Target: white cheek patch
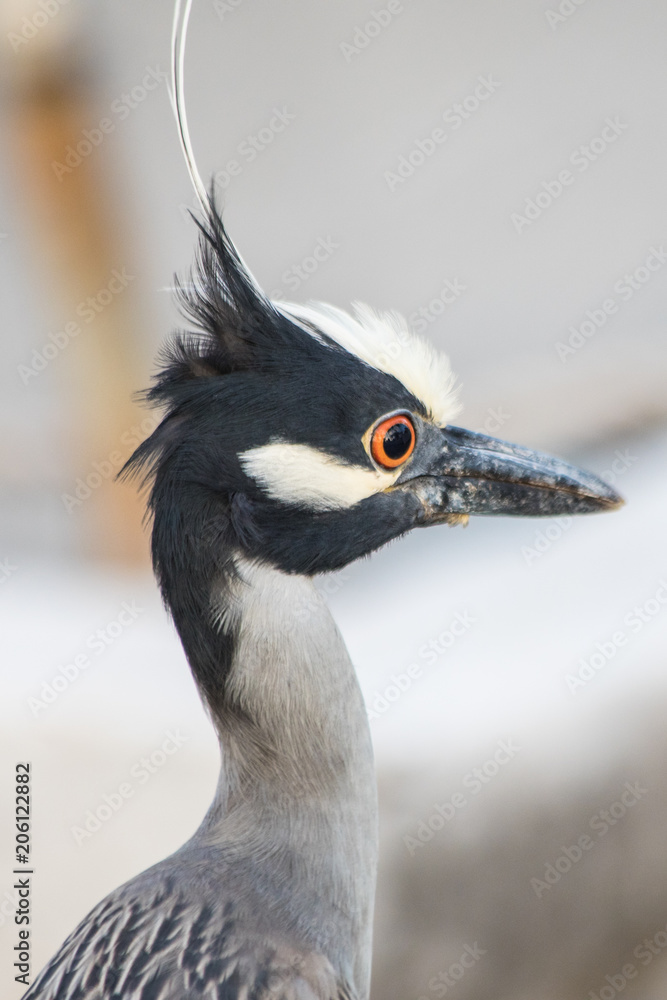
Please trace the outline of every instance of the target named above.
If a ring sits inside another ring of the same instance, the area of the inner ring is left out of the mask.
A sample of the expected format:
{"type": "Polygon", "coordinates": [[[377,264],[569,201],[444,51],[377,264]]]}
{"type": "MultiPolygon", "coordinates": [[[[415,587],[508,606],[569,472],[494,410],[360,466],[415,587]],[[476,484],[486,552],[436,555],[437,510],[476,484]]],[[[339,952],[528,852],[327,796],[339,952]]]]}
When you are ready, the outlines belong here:
{"type": "Polygon", "coordinates": [[[349,465],[329,454],[307,445],[276,441],[248,450],[239,456],[244,471],[275,499],[287,503],[300,505],[323,511],[349,508],[360,501],[391,486],[398,478],[403,468],[381,471],[349,465]]]}

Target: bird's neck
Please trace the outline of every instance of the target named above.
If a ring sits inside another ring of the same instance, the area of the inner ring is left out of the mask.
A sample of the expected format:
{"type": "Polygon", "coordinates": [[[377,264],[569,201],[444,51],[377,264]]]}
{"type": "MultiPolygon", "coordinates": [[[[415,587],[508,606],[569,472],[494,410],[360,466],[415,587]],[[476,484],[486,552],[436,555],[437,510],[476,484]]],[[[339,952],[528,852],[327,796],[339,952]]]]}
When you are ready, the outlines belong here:
{"type": "Polygon", "coordinates": [[[196,837],[197,844],[219,848],[243,872],[281,923],[328,955],[343,975],[353,975],[360,997],[366,996],[369,981],[370,939],[377,850],[375,777],[367,716],[353,666],[339,632],[323,600],[309,579],[236,560],[237,577],[213,599],[213,609],[220,631],[234,636],[223,701],[217,714],[223,762],[216,798],[196,837]]]}

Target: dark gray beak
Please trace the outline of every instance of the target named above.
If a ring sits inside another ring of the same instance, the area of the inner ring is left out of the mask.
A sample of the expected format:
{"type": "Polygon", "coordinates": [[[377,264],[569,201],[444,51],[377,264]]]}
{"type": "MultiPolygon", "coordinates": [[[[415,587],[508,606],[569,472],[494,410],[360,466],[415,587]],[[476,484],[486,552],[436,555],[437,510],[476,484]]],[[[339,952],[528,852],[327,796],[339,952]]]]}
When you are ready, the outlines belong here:
{"type": "Polygon", "coordinates": [[[623,505],[623,499],[601,479],[551,456],[460,428],[449,426],[441,430],[428,443],[429,458],[425,469],[412,469],[412,475],[403,481],[420,497],[424,511],[424,523],[455,519],[457,515],[504,515],[541,517],[595,512],[615,509],[623,505]]]}

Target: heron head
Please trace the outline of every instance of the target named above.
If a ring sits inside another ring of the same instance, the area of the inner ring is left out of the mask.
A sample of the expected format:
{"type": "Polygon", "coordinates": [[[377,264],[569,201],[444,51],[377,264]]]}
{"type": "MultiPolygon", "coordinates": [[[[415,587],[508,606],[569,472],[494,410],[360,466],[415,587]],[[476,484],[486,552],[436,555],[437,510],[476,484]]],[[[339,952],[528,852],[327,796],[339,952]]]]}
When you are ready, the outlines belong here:
{"type": "Polygon", "coordinates": [[[168,408],[161,424],[130,460],[130,467],[148,466],[154,478],[151,503],[156,519],[192,518],[214,545],[219,544],[289,572],[311,574],[338,568],[416,527],[460,522],[472,515],[550,516],[610,510],[622,504],[621,498],[599,478],[548,455],[462,429],[454,424],[458,407],[448,360],[411,333],[400,317],[356,306],[352,315],[329,306],[298,306],[271,302],[260,293],[241,264],[214,208],[202,233],[197,269],[191,286],[180,293],[195,332],[178,336],[168,350],[149,399],[168,408]]]}

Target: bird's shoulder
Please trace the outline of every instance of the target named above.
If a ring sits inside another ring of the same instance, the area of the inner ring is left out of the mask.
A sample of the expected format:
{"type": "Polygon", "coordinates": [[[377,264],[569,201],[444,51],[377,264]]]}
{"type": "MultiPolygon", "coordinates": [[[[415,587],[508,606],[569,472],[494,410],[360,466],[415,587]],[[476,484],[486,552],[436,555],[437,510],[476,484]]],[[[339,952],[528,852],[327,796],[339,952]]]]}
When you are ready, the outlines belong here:
{"type": "Polygon", "coordinates": [[[80,923],[26,993],[23,1000],[243,1000],[357,1000],[355,992],[338,978],[329,960],[323,955],[298,945],[279,934],[251,931],[241,909],[231,900],[200,897],[168,875],[132,881],[104,898],[80,923]]]}

